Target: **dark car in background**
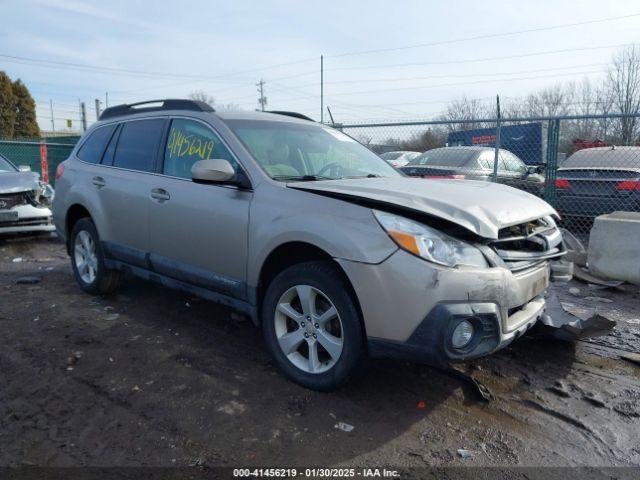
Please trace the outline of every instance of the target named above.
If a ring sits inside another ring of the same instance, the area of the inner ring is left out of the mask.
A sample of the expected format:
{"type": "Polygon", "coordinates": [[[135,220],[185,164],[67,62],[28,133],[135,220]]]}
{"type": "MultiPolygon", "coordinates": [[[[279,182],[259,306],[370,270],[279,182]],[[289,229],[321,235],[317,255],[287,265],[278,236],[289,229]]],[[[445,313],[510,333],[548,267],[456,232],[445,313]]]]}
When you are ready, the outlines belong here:
{"type": "Polygon", "coordinates": [[[579,220],[588,226],[594,217],[615,211],[640,211],[640,147],[620,147],[610,146],[584,149],[577,151],[566,160],[558,170],[555,183],[556,191],[556,208],[565,221],[579,220]]]}
{"type": "Polygon", "coordinates": [[[394,151],[390,152],[385,152],[379,156],[392,166],[398,168],[406,165],[415,158],[420,155],[420,152],[410,151],[394,151]]]}
{"type": "MultiPolygon", "coordinates": [[[[493,176],[495,156],[495,149],[487,147],[461,146],[457,147],[445,147],[429,150],[414,159],[405,166],[400,168],[402,172],[410,176],[438,179],[442,178],[480,180],[491,181],[493,176]]],[[[497,178],[499,182],[538,195],[542,193],[545,178],[539,174],[539,167],[528,166],[518,157],[508,150],[500,149],[499,153],[497,178]]]]}

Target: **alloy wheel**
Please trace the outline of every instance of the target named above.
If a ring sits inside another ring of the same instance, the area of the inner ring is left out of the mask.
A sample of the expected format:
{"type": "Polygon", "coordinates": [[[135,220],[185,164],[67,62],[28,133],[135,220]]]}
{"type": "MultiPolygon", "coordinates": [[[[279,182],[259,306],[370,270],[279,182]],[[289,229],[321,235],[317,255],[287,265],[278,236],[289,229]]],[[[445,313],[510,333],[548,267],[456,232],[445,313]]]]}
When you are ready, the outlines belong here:
{"type": "Polygon", "coordinates": [[[91,235],[85,230],[81,230],[76,236],[74,247],[74,260],[77,271],[83,281],[88,284],[94,283],[97,273],[97,268],[98,262],[96,252],[96,245],[91,235]]]}
{"type": "Polygon", "coordinates": [[[316,374],[325,372],[334,366],[339,359],[343,350],[344,332],[341,319],[336,308],[329,298],[318,288],[307,285],[297,285],[287,290],[280,298],[277,304],[275,314],[275,333],[280,348],[289,361],[298,368],[308,373],[316,374]]]}

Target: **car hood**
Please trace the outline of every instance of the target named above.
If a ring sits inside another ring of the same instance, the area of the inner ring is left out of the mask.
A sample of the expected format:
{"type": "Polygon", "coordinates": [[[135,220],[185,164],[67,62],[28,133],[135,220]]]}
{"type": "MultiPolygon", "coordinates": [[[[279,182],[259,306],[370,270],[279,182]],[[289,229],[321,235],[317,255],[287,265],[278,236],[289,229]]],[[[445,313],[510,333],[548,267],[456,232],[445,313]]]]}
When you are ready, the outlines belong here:
{"type": "Polygon", "coordinates": [[[36,190],[40,188],[37,174],[30,172],[4,172],[0,174],[0,194],[15,193],[36,190]]]}
{"type": "Polygon", "coordinates": [[[528,193],[506,186],[489,182],[465,180],[433,180],[401,177],[399,178],[368,178],[289,183],[288,187],[319,194],[342,198],[359,198],[403,208],[441,218],[461,226],[485,238],[496,239],[501,228],[533,220],[548,215],[557,215],[556,211],[546,202],[528,193]]]}

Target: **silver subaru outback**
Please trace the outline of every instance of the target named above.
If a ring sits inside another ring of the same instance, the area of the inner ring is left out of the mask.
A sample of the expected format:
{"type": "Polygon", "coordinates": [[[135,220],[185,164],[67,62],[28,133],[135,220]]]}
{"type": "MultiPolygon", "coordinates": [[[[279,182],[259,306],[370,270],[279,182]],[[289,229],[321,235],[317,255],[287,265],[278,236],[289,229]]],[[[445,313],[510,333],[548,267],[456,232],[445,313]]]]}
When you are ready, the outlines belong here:
{"type": "Polygon", "coordinates": [[[206,103],[184,100],[166,100],[107,108],[58,169],[53,214],[58,233],[66,242],[76,280],[84,291],[100,295],[114,290],[123,271],[225,304],[248,315],[262,329],[267,349],[287,377],[311,389],[332,390],[363,370],[368,357],[393,356],[441,365],[494,353],[527,331],[543,315],[551,261],[564,253],[561,235],[556,226],[554,209],[538,197],[506,186],[476,181],[414,179],[406,177],[369,150],[341,132],[291,112],[216,112],[206,103]]]}

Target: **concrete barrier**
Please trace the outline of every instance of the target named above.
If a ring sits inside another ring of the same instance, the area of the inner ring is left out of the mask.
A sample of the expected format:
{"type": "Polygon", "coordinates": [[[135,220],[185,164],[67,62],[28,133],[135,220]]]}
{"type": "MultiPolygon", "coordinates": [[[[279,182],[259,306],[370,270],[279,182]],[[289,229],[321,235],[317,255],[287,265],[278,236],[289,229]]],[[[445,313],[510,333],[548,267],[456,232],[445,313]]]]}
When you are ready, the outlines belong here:
{"type": "Polygon", "coordinates": [[[589,271],[597,276],[618,280],[623,280],[640,286],[640,212],[625,212],[620,211],[598,216],[595,220],[590,235],[588,251],[588,259],[589,271]]]}

